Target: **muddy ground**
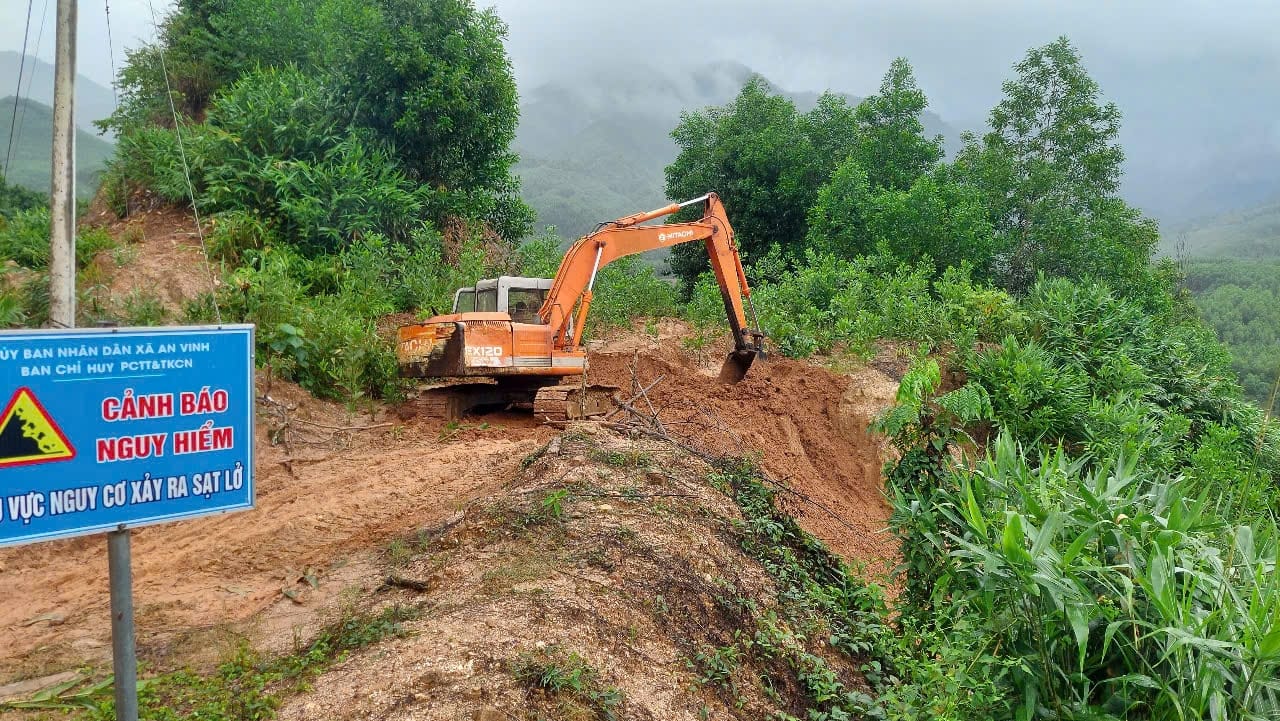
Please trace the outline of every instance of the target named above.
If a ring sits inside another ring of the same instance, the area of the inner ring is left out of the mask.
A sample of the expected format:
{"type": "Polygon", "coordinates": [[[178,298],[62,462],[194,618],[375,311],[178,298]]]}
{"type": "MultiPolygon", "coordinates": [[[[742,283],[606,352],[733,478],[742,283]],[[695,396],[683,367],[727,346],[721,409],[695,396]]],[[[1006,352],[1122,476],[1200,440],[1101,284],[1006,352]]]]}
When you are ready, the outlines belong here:
{"type": "MultiPolygon", "coordinates": [[[[254,511],[136,530],[133,545],[139,652],[151,669],[211,662],[226,649],[225,639],[245,637],[260,647],[283,648],[310,631],[345,595],[358,596],[378,585],[390,544],[416,529],[443,522],[477,498],[499,492],[529,454],[546,444],[558,430],[511,411],[472,417],[456,427],[427,419],[402,420],[394,408],[377,406],[356,410],[314,399],[295,386],[260,376],[257,439],[258,498],[254,511]]],[[[711,454],[758,454],[765,470],[797,491],[789,506],[800,515],[801,524],[848,560],[866,563],[870,574],[888,569],[897,554],[892,538],[883,532],[889,511],[881,494],[882,443],[864,430],[871,417],[890,402],[897,387],[892,377],[867,365],[839,374],[809,363],[776,358],[756,365],[743,383],[727,387],[717,382],[718,354],[692,352],[681,346],[689,328],[668,321],[656,333],[626,332],[595,346],[591,358],[592,380],[631,389],[658,381],[646,395],[668,432],[711,454]]],[[[105,542],[100,536],[0,550],[0,684],[109,662],[110,649],[105,542]]]]}

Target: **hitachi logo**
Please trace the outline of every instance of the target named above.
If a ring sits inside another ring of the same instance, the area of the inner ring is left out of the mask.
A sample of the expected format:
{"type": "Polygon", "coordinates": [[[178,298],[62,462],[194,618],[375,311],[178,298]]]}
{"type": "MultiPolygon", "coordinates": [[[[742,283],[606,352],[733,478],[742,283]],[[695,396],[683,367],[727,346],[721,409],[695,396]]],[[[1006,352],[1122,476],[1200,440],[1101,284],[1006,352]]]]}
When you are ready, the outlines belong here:
{"type": "Polygon", "coordinates": [[[694,235],[694,231],[690,230],[682,231],[667,233],[660,233],[658,237],[660,242],[668,242],[691,237],[694,235]]]}

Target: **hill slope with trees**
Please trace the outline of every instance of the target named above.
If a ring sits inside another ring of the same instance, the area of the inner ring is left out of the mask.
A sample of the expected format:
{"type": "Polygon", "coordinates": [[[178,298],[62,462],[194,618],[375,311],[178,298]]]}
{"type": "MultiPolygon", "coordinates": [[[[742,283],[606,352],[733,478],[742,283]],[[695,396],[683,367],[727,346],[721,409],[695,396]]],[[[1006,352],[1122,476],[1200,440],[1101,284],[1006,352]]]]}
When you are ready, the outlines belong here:
{"type": "MultiPolygon", "coordinates": [[[[522,157],[515,169],[522,179],[522,197],[536,210],[538,227],[553,225],[564,238],[577,238],[605,221],[657,205],[663,189],[663,168],[675,159],[679,149],[669,136],[681,113],[728,103],[756,73],[749,67],[735,63],[723,62],[694,67],[680,73],[642,66],[598,71],[535,86],[522,99],[520,124],[513,147],[522,157]]],[[[927,110],[921,118],[930,135],[944,135],[951,151],[958,149],[960,133],[927,110]]],[[[789,91],[763,78],[762,84],[807,111],[818,103],[820,93],[789,91]]],[[[843,93],[843,100],[855,106],[860,99],[843,93]]]]}
{"type": "MultiPolygon", "coordinates": [[[[764,484],[752,459],[715,457],[706,482],[737,500],[742,517],[725,528],[776,582],[782,607],[821,611],[788,618],[729,593],[707,600],[754,624],[687,659],[709,692],[735,698],[739,681],[768,699],[776,680],[795,692],[780,718],[967,719],[1275,719],[1280,712],[1279,427],[1245,396],[1228,353],[1200,318],[1173,263],[1155,258],[1159,228],[1120,196],[1119,108],[1105,102],[1074,46],[1064,38],[1030,50],[1014,68],[982,134],[967,134],[951,159],[924,121],[927,102],[906,59],[892,62],[878,92],[860,101],[828,92],[806,107],[753,77],[724,105],[687,109],[671,134],[678,152],[662,176],[669,199],[719,192],[736,227],[762,329],[778,352],[839,368],[885,349],[900,380],[896,404],[874,424],[898,452],[883,476],[902,563],[890,581],[899,593],[891,610],[878,590],[824,551],[776,503],[789,492],[764,484]],[[738,667],[771,671],[734,676],[738,667]]],[[[547,275],[558,260],[558,236],[528,237],[533,220],[514,173],[517,101],[501,20],[466,0],[181,0],[154,44],[134,51],[121,75],[124,102],[109,124],[121,137],[102,197],[121,216],[167,206],[201,211],[217,289],[188,299],[181,320],[256,322],[259,364],[321,396],[397,400],[404,391],[386,328],[447,301],[454,288],[503,269],[547,275]],[[183,116],[173,128],[170,100],[183,116]]],[[[696,349],[724,336],[723,301],[695,254],[674,262],[687,303],[636,264],[612,264],[595,289],[594,319],[683,314],[704,330],[683,340],[696,349]]],[[[5,325],[41,323],[47,216],[28,206],[0,224],[0,249],[19,262],[0,288],[5,325]]],[[[517,513],[523,525],[557,522],[569,497],[586,486],[556,491],[517,513]]],[[[94,269],[97,234],[80,243],[82,274],[94,269]]],[[[539,699],[568,688],[553,676],[528,692],[539,699]]],[[[776,420],[799,444],[805,430],[783,412],[776,420]]],[[[84,322],[98,320],[105,306],[84,302],[84,322]]],[[[409,694],[405,714],[431,702],[409,694]]],[[[243,682],[267,684],[256,664],[243,682]]],[[[601,456],[608,465],[629,465],[624,454],[601,456]]]]}
{"type": "MultiPolygon", "coordinates": [[[[17,115],[18,121],[13,143],[13,152],[7,179],[9,183],[47,194],[50,186],[52,146],[52,108],[35,100],[25,99],[20,102],[10,96],[0,100],[0,139],[7,139],[14,124],[14,103],[18,102],[17,115]]],[[[92,133],[76,129],[76,195],[82,199],[92,198],[96,192],[103,172],[114,151],[113,144],[92,133]]]]}

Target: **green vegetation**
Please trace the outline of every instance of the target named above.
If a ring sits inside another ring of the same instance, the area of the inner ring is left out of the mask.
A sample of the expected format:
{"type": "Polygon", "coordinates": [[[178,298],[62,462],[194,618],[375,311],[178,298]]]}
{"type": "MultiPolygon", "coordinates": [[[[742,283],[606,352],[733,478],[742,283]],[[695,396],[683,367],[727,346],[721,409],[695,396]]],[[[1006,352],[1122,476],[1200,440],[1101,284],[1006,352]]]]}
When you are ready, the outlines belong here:
{"type": "MultiPolygon", "coordinates": [[[[552,276],[561,258],[554,233],[526,240],[533,214],[520,199],[510,148],[517,118],[515,84],[503,44],[505,27],[492,11],[478,11],[470,0],[279,2],[183,0],[163,23],[157,42],[132,51],[118,78],[123,97],[118,111],[99,125],[119,134],[117,151],[108,168],[103,197],[120,216],[159,202],[196,207],[207,224],[206,241],[221,283],[177,312],[143,289],[123,298],[99,297],[97,270],[87,262],[110,241],[98,230],[81,236],[81,314],[88,323],[107,317],[133,324],[235,320],[258,324],[259,362],[321,396],[343,399],[396,398],[402,390],[385,317],[395,314],[425,315],[450,308],[454,289],[502,272],[552,276]]],[[[6,189],[0,221],[0,256],[14,261],[0,290],[0,320],[6,325],[36,325],[46,321],[47,212],[32,209],[32,200],[6,189]]],[[[635,314],[673,315],[676,293],[644,264],[628,258],[600,273],[590,329],[626,324],[635,314]]]]}
{"type": "MultiPolygon", "coordinates": [[[[1244,395],[1229,354],[1200,318],[1172,263],[1153,261],[1157,229],[1116,196],[1121,149],[1114,144],[1119,112],[1103,104],[1070,45],[1063,40],[1029,52],[981,138],[971,135],[954,163],[918,162],[927,154],[894,152],[903,172],[858,163],[854,138],[869,131],[864,121],[845,120],[847,160],[774,161],[767,141],[788,134],[790,146],[813,147],[813,122],[751,86],[733,107],[687,116],[676,136],[698,139],[668,172],[673,185],[701,173],[722,173],[730,210],[745,206],[749,221],[740,226],[763,331],[787,355],[871,352],[879,338],[919,343],[918,359],[901,382],[899,404],[878,421],[900,455],[887,469],[893,528],[903,549],[893,621],[882,605],[868,603],[852,637],[862,640],[874,694],[810,711],[896,719],[1265,719],[1280,714],[1280,554],[1274,509],[1280,501],[1280,428],[1244,395]],[[740,191],[760,186],[814,198],[805,218],[763,233],[750,218],[781,198],[740,191]],[[967,381],[943,394],[940,359],[967,381]]],[[[1276,377],[1255,358],[1275,358],[1275,268],[1208,262],[1191,266],[1185,282],[1223,338],[1237,344],[1237,362],[1253,399],[1276,377]]],[[[782,550],[784,521],[744,503],[748,519],[773,518],[757,555],[777,578],[794,573],[794,563],[768,557],[782,550]]],[[[715,286],[705,275],[693,284],[688,316],[707,328],[722,315],[715,286]]],[[[735,650],[708,649],[691,662],[708,684],[729,683],[735,650]]],[[[886,145],[905,151],[929,147],[907,112],[888,124],[901,128],[886,145]]],[[[901,66],[892,70],[880,97],[902,94],[892,107],[920,107],[901,66]]],[[[810,592],[820,599],[847,587],[841,576],[817,575],[810,592]]]]}
{"type": "MultiPolygon", "coordinates": [[[[8,328],[43,325],[48,322],[49,304],[49,290],[47,272],[49,258],[50,214],[42,196],[34,205],[30,195],[17,195],[18,206],[27,205],[25,210],[9,210],[7,215],[0,211],[0,283],[0,328],[8,328]]],[[[76,261],[81,300],[79,314],[84,322],[91,324],[99,320],[125,320],[104,311],[93,302],[98,275],[91,263],[99,253],[116,249],[116,242],[107,232],[99,228],[84,228],[78,233],[76,241],[76,261]]]]}
{"type": "Polygon", "coordinates": [[[48,204],[45,194],[24,188],[18,185],[7,183],[4,178],[0,178],[0,218],[11,218],[15,213],[36,208],[48,204]]]}
{"type": "Polygon", "coordinates": [[[1260,260],[1272,260],[1280,258],[1280,199],[1250,208],[1232,212],[1186,224],[1163,237],[1162,250],[1171,255],[1184,254],[1196,259],[1226,258],[1260,260]]]}
{"type": "Polygon", "coordinates": [[[1038,283],[1024,303],[1028,324],[997,347],[960,354],[968,385],[939,397],[939,364],[924,359],[902,381],[898,406],[880,421],[903,455],[890,469],[894,530],[903,544],[905,590],[898,609],[949,649],[985,649],[1003,664],[988,678],[1006,691],[1003,704],[969,712],[987,718],[1272,718],[1276,712],[1280,661],[1280,586],[1273,571],[1277,560],[1275,508],[1280,467],[1280,430],[1240,397],[1222,351],[1200,326],[1165,315],[1154,319],[1139,305],[1097,286],[1057,280],[1038,283]],[[986,621],[976,629],[966,618],[986,621]]]}
{"type": "MultiPolygon", "coordinates": [[[[682,153],[667,169],[667,197],[684,198],[714,187],[729,207],[744,256],[757,259],[777,244],[783,258],[802,266],[808,249],[846,257],[877,251],[911,263],[928,257],[938,272],[966,261],[973,278],[1017,294],[1025,293],[1041,274],[1081,279],[1095,276],[1127,291],[1161,293],[1171,270],[1150,268],[1149,261],[1159,236],[1155,225],[1117,197],[1123,152],[1115,143],[1120,115],[1114,105],[1098,103],[1099,89],[1084,71],[1078,54],[1065,38],[1029,52],[990,118],[991,130],[980,138],[968,134],[954,163],[941,163],[941,138],[925,138],[921,120],[926,102],[905,60],[894,61],[879,92],[851,108],[842,97],[826,94],[812,111],[800,115],[792,103],[753,80],[730,106],[686,114],[673,134],[682,153]]],[[[690,286],[705,262],[692,250],[675,250],[671,268],[690,286]]]]}
{"type": "MultiPolygon", "coordinates": [[[[50,106],[25,97],[18,105],[18,133],[14,139],[13,156],[6,180],[8,184],[25,188],[46,195],[50,188],[52,145],[52,110],[50,106]]],[[[100,179],[113,150],[111,143],[92,133],[76,129],[76,196],[83,201],[92,198],[98,188],[100,179]]],[[[12,96],[0,99],[0,137],[8,139],[13,119],[14,105],[17,100],[12,96]]]]}
{"type": "Polygon", "coordinates": [[[1280,400],[1277,396],[1277,382],[1280,378],[1280,261],[1209,260],[1194,260],[1187,265],[1185,285],[1192,294],[1203,318],[1232,353],[1232,366],[1238,374],[1247,396],[1274,415],[1280,412],[1280,400]]]}
{"type": "MultiPolygon", "coordinates": [[[[125,215],[147,194],[178,205],[194,204],[210,222],[208,242],[224,277],[217,293],[188,302],[184,320],[207,322],[218,316],[259,324],[259,361],[320,395],[346,399],[397,396],[399,386],[391,339],[379,330],[379,320],[390,314],[448,308],[454,290],[485,275],[512,269],[507,257],[530,226],[531,212],[519,201],[508,148],[516,123],[515,86],[502,42],[506,29],[492,12],[476,10],[468,0],[351,2],[182,1],[163,24],[157,43],[133,50],[120,74],[122,106],[102,125],[119,133],[118,151],[108,170],[107,201],[125,215]],[[171,103],[183,121],[173,127],[171,103]]],[[[153,318],[155,309],[140,301],[136,315],[153,318]]]]}
{"type": "Polygon", "coordinates": [[[557,645],[540,650],[523,652],[509,663],[513,675],[533,692],[540,695],[534,700],[551,701],[558,718],[593,718],[602,721],[615,721],[625,698],[619,688],[603,686],[596,670],[581,656],[575,652],[566,652],[557,645]]]}
{"type": "MultiPolygon", "coordinates": [[[[305,690],[318,675],[351,652],[406,633],[403,623],[418,617],[417,609],[399,606],[389,606],[375,613],[348,610],[338,619],[322,628],[309,643],[297,647],[292,653],[274,657],[264,656],[242,643],[210,675],[184,669],[164,673],[144,680],[139,684],[139,718],[148,721],[176,721],[180,719],[259,721],[274,718],[279,705],[287,696],[305,690]]],[[[60,693],[27,702],[0,705],[0,710],[17,709],[60,711],[88,709],[86,718],[95,721],[109,721],[116,718],[110,683],[95,683],[86,688],[68,687],[60,693]]]]}

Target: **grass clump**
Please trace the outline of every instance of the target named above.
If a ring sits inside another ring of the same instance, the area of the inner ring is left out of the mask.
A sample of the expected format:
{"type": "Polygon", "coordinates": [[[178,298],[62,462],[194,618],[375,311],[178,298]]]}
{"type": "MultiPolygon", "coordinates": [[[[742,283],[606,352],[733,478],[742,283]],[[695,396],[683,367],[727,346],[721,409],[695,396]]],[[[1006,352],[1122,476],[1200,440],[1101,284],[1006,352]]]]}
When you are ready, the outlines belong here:
{"type": "Polygon", "coordinates": [[[535,702],[554,711],[554,716],[535,715],[537,719],[551,718],[614,721],[618,718],[625,699],[623,692],[618,688],[604,684],[598,671],[576,652],[567,652],[557,644],[545,648],[523,652],[510,662],[509,667],[513,676],[528,688],[535,702]]]}
{"type": "MultiPolygon", "coordinates": [[[[283,656],[271,657],[262,654],[243,642],[210,674],[181,669],[141,680],[139,684],[139,718],[148,721],[178,721],[182,719],[203,719],[209,721],[263,721],[274,718],[281,702],[290,695],[304,691],[317,676],[351,652],[406,634],[403,623],[417,617],[417,609],[396,605],[375,612],[349,611],[325,627],[308,643],[283,656]]],[[[8,705],[11,709],[36,708],[51,711],[83,710],[83,718],[93,721],[109,721],[116,718],[111,684],[103,682],[84,687],[69,688],[66,694],[41,700],[38,705],[19,703],[8,705]]]]}

